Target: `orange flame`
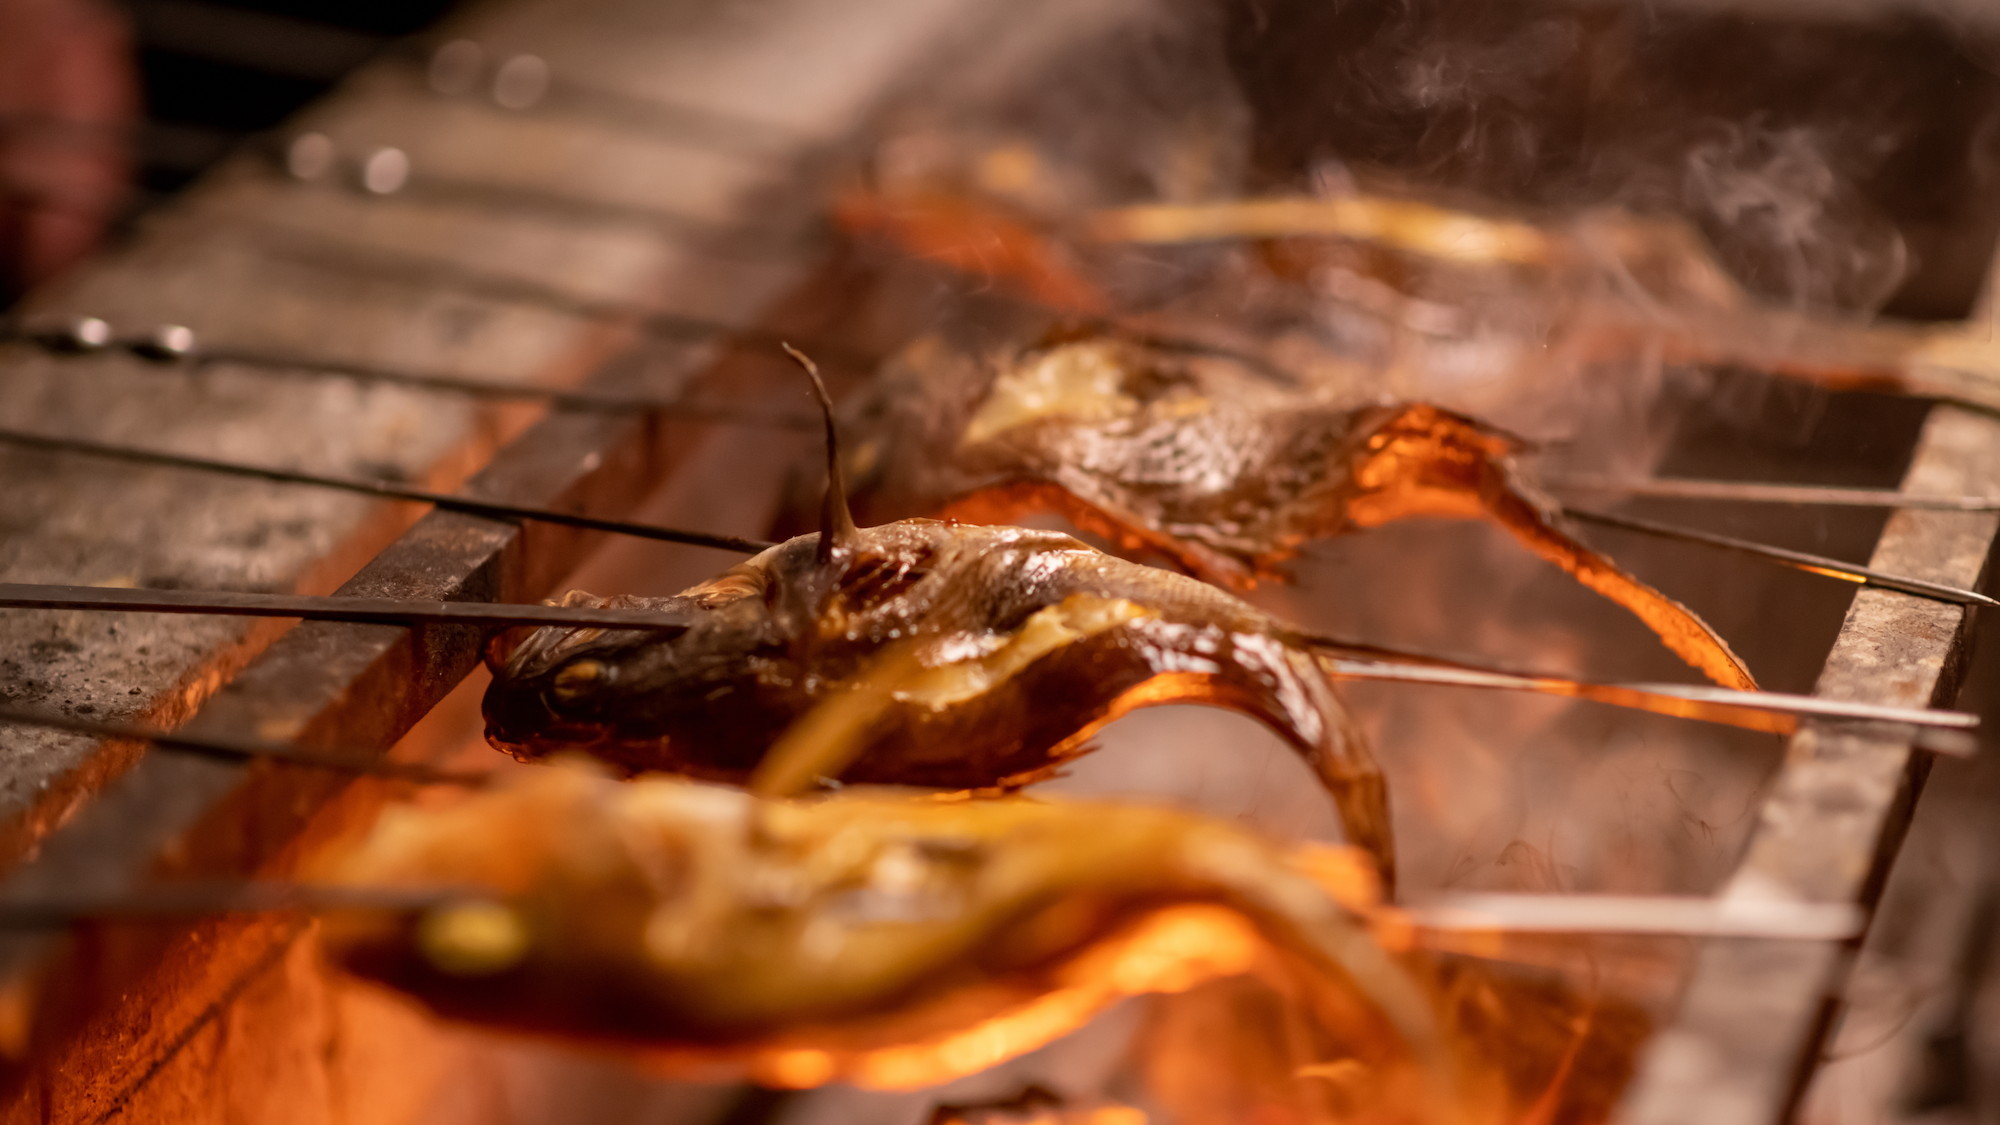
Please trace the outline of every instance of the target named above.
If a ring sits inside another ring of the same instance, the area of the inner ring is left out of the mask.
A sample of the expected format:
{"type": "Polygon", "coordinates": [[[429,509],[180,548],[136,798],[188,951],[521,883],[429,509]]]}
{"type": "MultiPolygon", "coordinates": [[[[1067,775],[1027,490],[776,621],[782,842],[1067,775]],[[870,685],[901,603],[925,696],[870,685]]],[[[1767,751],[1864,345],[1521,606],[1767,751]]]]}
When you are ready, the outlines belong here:
{"type": "Polygon", "coordinates": [[[755,1080],[777,1087],[810,1088],[838,1079],[873,1089],[918,1089],[977,1073],[1074,1031],[1114,1002],[1136,995],[1184,991],[1208,980],[1245,973],[1256,965],[1263,945],[1254,928],[1239,915],[1217,906],[1186,906],[1158,912],[1119,941],[1095,948],[1066,967],[1055,987],[1011,1009],[968,1028],[931,1039],[854,1052],[796,1048],[771,1051],[751,1064],[755,1080]]]}

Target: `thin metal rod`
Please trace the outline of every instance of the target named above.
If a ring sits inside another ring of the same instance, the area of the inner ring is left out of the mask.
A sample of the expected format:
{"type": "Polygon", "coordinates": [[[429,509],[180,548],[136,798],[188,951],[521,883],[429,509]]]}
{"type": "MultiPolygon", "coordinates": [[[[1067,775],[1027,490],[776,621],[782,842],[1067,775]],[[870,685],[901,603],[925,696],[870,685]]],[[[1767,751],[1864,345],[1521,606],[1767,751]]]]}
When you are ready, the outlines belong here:
{"type": "Polygon", "coordinates": [[[1751,938],[1773,940],[1844,941],[1862,933],[1866,914],[1850,903],[1810,903],[1778,899],[1762,900],[1733,897],[1464,893],[1441,896],[1383,913],[1386,918],[1423,930],[1509,933],[1592,934],[1751,938]]]}
{"type": "MultiPolygon", "coordinates": [[[[837,366],[872,374],[879,365],[880,357],[831,341],[788,332],[658,310],[643,304],[583,296],[542,283],[428,257],[373,247],[362,248],[278,224],[257,224],[259,252],[310,268],[340,272],[401,285],[425,284],[454,289],[489,299],[535,305],[586,318],[633,321],[649,335],[672,340],[702,340],[722,337],[775,351],[788,343],[814,356],[824,366],[837,366]]],[[[1234,360],[1283,385],[1298,386],[1301,376],[1250,351],[1198,339],[1143,330],[1127,332],[1114,321],[1103,322],[1145,347],[1234,360]]]]}
{"type": "MultiPolygon", "coordinates": [[[[749,345],[778,349],[788,343],[812,354],[819,363],[873,374],[880,358],[834,342],[781,331],[655,310],[650,306],[583,296],[533,281],[430,258],[371,247],[364,249],[276,224],[257,224],[259,252],[310,268],[340,272],[401,285],[425,284],[454,289],[489,299],[535,305],[586,318],[633,321],[647,334],[665,339],[700,340],[724,337],[749,345]]],[[[1300,376],[1249,351],[1201,340],[1147,331],[1127,332],[1134,342],[1153,348],[1231,359],[1283,385],[1300,386],[1300,376]]],[[[1104,323],[1123,332],[1114,320],[1104,323]]]]}
{"type": "Polygon", "coordinates": [[[1920,728],[1926,748],[1959,757],[1974,752],[1970,733],[1980,726],[1979,717],[1970,713],[1875,705],[1784,693],[1741,691],[1710,686],[1663,683],[1596,683],[1547,674],[1505,671],[1450,658],[1350,641],[1325,635],[1303,634],[1304,643],[1326,650],[1370,654],[1381,659],[1324,658],[1328,673],[1350,679],[1525,692],[1585,700],[1671,716],[1741,726],[1773,733],[1790,733],[1799,718],[1899,724],[1920,728]]]}
{"type": "Polygon", "coordinates": [[[139,888],[114,895],[51,895],[0,900],[0,930],[50,930],[90,922],[166,920],[243,913],[301,912],[318,913],[352,910],[416,913],[468,902],[491,900],[493,894],[469,888],[424,887],[414,888],[367,887],[320,884],[192,881],[139,888]]]}
{"type": "Polygon", "coordinates": [[[0,608],[150,612],[199,615],[271,617],[403,626],[426,625],[457,625],[482,627],[553,626],[630,630],[682,631],[698,620],[694,613],[651,609],[622,609],[479,602],[451,602],[365,597],[305,595],[204,590],[181,590],[19,583],[0,583],[0,608]]]}
{"type": "Polygon", "coordinates": [[[733,255],[788,258],[826,247],[830,233],[823,223],[808,222],[793,230],[725,223],[696,213],[654,205],[622,202],[494,180],[466,178],[419,168],[416,157],[391,145],[362,150],[345,150],[324,133],[307,132],[292,137],[280,150],[261,145],[272,167],[300,184],[333,184],[367,196],[409,198],[465,207],[540,215],[568,221],[653,227],[703,251],[733,255]]]}
{"type": "MultiPolygon", "coordinates": [[[[698,615],[657,609],[622,609],[197,590],[170,590],[0,582],[0,608],[154,612],[202,615],[276,617],[393,625],[443,624],[491,627],[523,626],[678,631],[693,625],[698,615]]],[[[1675,714],[1690,714],[1686,704],[1715,706],[1820,718],[1892,723],[1966,732],[1978,728],[1978,716],[1960,712],[1881,706],[1767,692],[1743,692],[1700,685],[1648,684],[1594,684],[1554,676],[1528,675],[1445,664],[1435,658],[1407,654],[1402,659],[1437,663],[1392,663],[1334,659],[1327,662],[1333,673],[1350,678],[1539,692],[1591,698],[1633,706],[1627,697],[1651,697],[1672,702],[1675,714]]],[[[1328,638],[1311,638],[1316,647],[1389,651],[1328,638]]]]}
{"type": "Polygon", "coordinates": [[[252,368],[266,373],[307,378],[337,378],[455,394],[482,399],[543,402],[560,409],[619,415],[670,415],[724,423],[738,423],[804,430],[813,428],[818,422],[810,413],[680,397],[588,388],[565,388],[502,383],[459,376],[407,371],[341,361],[330,361],[236,349],[206,349],[188,360],[197,367],[229,365],[252,368]]]}
{"type": "Polygon", "coordinates": [[[347,361],[234,348],[202,347],[193,331],[178,325],[161,325],[138,335],[117,334],[107,322],[95,317],[78,317],[60,325],[0,324],[0,341],[28,342],[55,356],[81,356],[117,351],[157,365],[222,366],[246,367],[273,376],[386,384],[488,400],[545,402],[557,408],[623,415],[675,415],[719,422],[734,422],[804,429],[818,426],[816,414],[723,402],[708,402],[676,396],[625,392],[591,388],[560,388],[397,369],[347,361]]]}
{"type": "MultiPolygon", "coordinates": [[[[1772,940],[1842,941],[1860,934],[1865,915],[1854,905],[1751,900],[1727,897],[1469,893],[1443,896],[1404,907],[1384,908],[1374,913],[1378,925],[1443,933],[1574,934],[1757,938],[1772,940]]],[[[154,920],[236,913],[368,911],[421,912],[493,897],[477,888],[432,887],[397,888],[254,882],[195,882],[155,885],[117,894],[0,899],[0,930],[53,929],[84,922],[154,920]]]]}
{"type": "Polygon", "coordinates": [[[361,757],[308,750],[285,743],[256,739],[235,739],[210,736],[194,737],[155,727],[90,719],[11,707],[0,707],[0,723],[41,727],[107,739],[144,742],[166,751],[236,763],[265,760],[338,772],[405,780],[422,784],[483,785],[495,776],[492,771],[458,771],[400,762],[366,760],[361,757]]]}
{"type": "Polygon", "coordinates": [[[0,428],[0,444],[49,452],[75,454],[125,462],[228,475],[349,492],[380,498],[431,504],[440,509],[496,519],[533,521],[750,554],[773,547],[771,542],[596,517],[538,507],[478,499],[382,481],[338,477],[138,448],[101,442],[0,428]]]}
{"type": "Polygon", "coordinates": [[[650,336],[664,339],[702,341],[722,339],[774,350],[787,340],[814,355],[821,362],[872,372],[878,358],[832,341],[660,309],[643,303],[583,296],[545,283],[466,266],[458,262],[375,247],[362,247],[281,224],[244,222],[235,226],[255,233],[255,247],[259,254],[308,267],[405,286],[448,288],[492,300],[538,306],[589,319],[630,323],[650,336]]]}
{"type": "Polygon", "coordinates": [[[1836,559],[1692,529],[1627,516],[1566,506],[1563,514],[1577,520],[1648,535],[1690,542],[1758,557],[1810,573],[1956,604],[2000,607],[2000,600],[1966,589],[1890,573],[1836,559]]]}
{"type": "Polygon", "coordinates": [[[2000,497],[1926,495],[1901,492],[1895,490],[1678,478],[1654,478],[1638,479],[1588,475],[1569,475],[1538,478],[1541,484],[1557,492],[1604,493],[1667,499],[1820,506],[1872,507],[1970,512],[2000,512],[2000,497]]]}

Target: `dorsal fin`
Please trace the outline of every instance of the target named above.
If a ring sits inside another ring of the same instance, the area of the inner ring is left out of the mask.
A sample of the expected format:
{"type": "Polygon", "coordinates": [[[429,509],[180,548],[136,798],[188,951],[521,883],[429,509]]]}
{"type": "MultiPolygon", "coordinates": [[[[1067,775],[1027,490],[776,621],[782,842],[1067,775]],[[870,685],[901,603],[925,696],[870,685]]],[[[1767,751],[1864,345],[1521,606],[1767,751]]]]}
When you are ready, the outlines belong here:
{"type": "Polygon", "coordinates": [[[808,375],[823,416],[827,465],[827,482],[822,507],[818,560],[823,564],[831,561],[834,551],[854,547],[858,531],[847,502],[839,452],[837,429],[830,398],[817,367],[812,359],[788,343],[782,343],[781,347],[808,375]]]}

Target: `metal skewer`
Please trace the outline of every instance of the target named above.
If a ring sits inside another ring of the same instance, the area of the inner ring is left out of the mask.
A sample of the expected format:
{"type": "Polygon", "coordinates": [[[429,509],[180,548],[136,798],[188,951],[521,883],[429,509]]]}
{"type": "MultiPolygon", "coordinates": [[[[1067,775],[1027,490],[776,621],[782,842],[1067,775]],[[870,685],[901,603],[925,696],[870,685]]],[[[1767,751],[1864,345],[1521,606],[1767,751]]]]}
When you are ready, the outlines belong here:
{"type": "Polygon", "coordinates": [[[771,542],[584,515],[547,508],[480,499],[377,480],[346,478],[124,446],[96,441],[0,428],[0,445],[249,478],[350,492],[380,498],[430,504],[440,509],[503,520],[526,520],[751,554],[773,547],[771,542]]]}
{"type": "Polygon", "coordinates": [[[695,615],[659,609],[622,609],[479,602],[455,602],[365,597],[13,583],[0,583],[0,608],[118,611],[204,615],[272,617],[405,626],[430,624],[491,627],[548,626],[633,630],[682,631],[695,622],[695,615]]]}
{"type": "Polygon", "coordinates": [[[138,335],[120,335],[106,322],[96,317],[79,317],[56,326],[0,325],[0,341],[28,342],[56,355],[86,355],[115,350],[160,365],[184,364],[195,367],[240,366],[275,375],[387,384],[491,400],[544,402],[559,408],[616,414],[671,414],[724,422],[743,422],[791,428],[812,428],[819,425],[817,415],[723,402],[705,402],[683,397],[580,388],[559,388],[413,371],[342,361],[241,349],[201,347],[193,330],[179,325],[162,325],[138,335]]]}
{"type": "Polygon", "coordinates": [[[1894,490],[1678,478],[1654,478],[1638,479],[1585,475],[1540,478],[1543,485],[1559,492],[1605,493],[1669,499],[1801,505],[1898,508],[1968,512],[2000,512],[2000,497],[1929,495],[1894,490]]]}
{"type": "Polygon", "coordinates": [[[1685,541],[1758,557],[1811,573],[1956,604],[2000,607],[2000,600],[1974,591],[1886,572],[1829,557],[1622,515],[1566,506],[1561,510],[1569,518],[1648,535],[1685,541]]]}
{"type": "Polygon", "coordinates": [[[0,707],[0,723],[42,727],[106,739],[148,743],[166,751],[232,762],[266,760],[335,771],[404,780],[425,784],[482,785],[494,776],[491,771],[455,771],[408,763],[366,760],[360,757],[304,749],[290,744],[257,739],[188,736],[155,727],[104,721],[10,707],[0,707]]]}
{"type": "Polygon", "coordinates": [[[87,922],[128,921],[159,921],[230,914],[292,912],[323,913],[351,910],[417,913],[470,902],[491,901],[493,894],[472,889],[363,887],[326,884],[192,881],[150,886],[112,895],[47,895],[0,900],[0,930],[25,931],[59,929],[87,922]]]}
{"type": "MultiPolygon", "coordinates": [[[[217,591],[0,583],[0,608],[172,613],[199,615],[275,617],[405,626],[432,624],[495,627],[518,626],[680,631],[695,623],[696,615],[657,609],[622,609],[217,591]]],[[[1467,666],[1425,655],[1319,637],[1308,640],[1318,648],[1365,649],[1405,661],[1329,659],[1331,673],[1350,678],[1555,694],[1743,725],[1734,711],[1899,724],[1955,735],[1978,728],[1978,716],[1960,712],[1893,707],[1766,692],[1744,692],[1698,685],[1654,684],[1597,684],[1560,677],[1512,673],[1467,666]]],[[[1938,748],[1963,754],[1963,739],[1942,738],[1938,748]]]]}
{"type": "MultiPolygon", "coordinates": [[[[1575,895],[1484,893],[1447,895],[1405,907],[1380,908],[1370,912],[1377,926],[1440,933],[1619,935],[1752,938],[1774,940],[1844,940],[1860,934],[1866,917],[1855,905],[1676,896],[1575,895]]],[[[90,921],[141,921],[236,913],[370,911],[420,912],[494,898],[478,888],[394,888],[250,881],[233,883],[195,882],[156,885],[116,894],[0,899],[0,930],[50,930],[90,921]]]]}
{"type": "Polygon", "coordinates": [[[740,255],[790,257],[823,248],[828,232],[815,223],[790,232],[726,224],[704,216],[663,207],[618,202],[499,181],[467,179],[418,169],[410,153],[393,145],[358,151],[344,151],[326,134],[307,132],[290,138],[276,162],[286,175],[300,184],[337,183],[369,196],[425,199],[448,205],[531,213],[574,221],[652,226],[706,251],[740,255]]]}
{"type": "MultiPolygon", "coordinates": [[[[392,625],[444,624],[493,627],[518,626],[680,631],[695,623],[697,615],[657,609],[623,609],[218,591],[0,583],[0,608],[152,612],[203,615],[277,617],[392,625]]],[[[1667,702],[1667,714],[1716,718],[1702,708],[1729,708],[1774,714],[1901,724],[1948,732],[1967,732],[1978,728],[1978,716],[1961,712],[1892,707],[1767,692],[1745,692],[1699,685],[1653,684],[1596,684],[1559,677],[1483,669],[1417,653],[1315,637],[1308,639],[1315,647],[1374,651],[1402,661],[1330,659],[1331,672],[1351,678],[1536,692],[1586,698],[1627,706],[1650,699],[1667,702]]]]}
{"type": "Polygon", "coordinates": [[[1736,690],[1704,685],[1641,682],[1598,683],[1536,673],[1509,672],[1424,654],[1315,636],[1306,641],[1322,649],[1378,654],[1386,659],[1323,659],[1330,675],[1352,679],[1524,692],[1584,700],[1682,718],[1689,718],[1780,734],[1792,732],[1800,718],[1897,724],[1918,728],[1920,744],[1933,752],[1963,757],[1976,750],[1971,733],[1980,726],[1978,716],[1964,712],[1887,706],[1784,693],[1736,690]]]}
{"type": "Polygon", "coordinates": [[[878,358],[831,341],[660,309],[644,303],[584,296],[536,281],[466,266],[457,262],[374,247],[361,247],[283,224],[237,223],[237,228],[254,232],[257,253],[314,269],[341,273],[408,287],[447,288],[491,300],[537,306],[588,319],[629,323],[648,335],[662,339],[703,341],[724,338],[774,350],[788,340],[823,361],[869,372],[878,358]]]}
{"type": "MultiPolygon", "coordinates": [[[[258,224],[258,252],[315,269],[337,271],[401,285],[423,283],[495,300],[541,306],[580,317],[633,322],[648,334],[666,339],[706,339],[726,336],[747,344],[778,349],[789,341],[825,364],[873,373],[881,358],[834,342],[801,337],[797,334],[658,310],[648,305],[578,295],[546,284],[433,258],[370,247],[361,249],[311,232],[274,224],[258,224]]],[[[1128,333],[1133,341],[1152,348],[1232,359],[1279,383],[1298,386],[1301,376],[1250,351],[1191,337],[1141,330],[1128,333]]]]}
{"type": "Polygon", "coordinates": [[[543,57],[526,53],[497,58],[476,40],[454,39],[429,49],[422,57],[427,88],[445,97],[479,96],[497,108],[518,112],[550,110],[587,116],[656,133],[673,140],[745,156],[768,157],[799,151],[812,139],[780,124],[703,106],[621,93],[556,71],[543,57]]]}

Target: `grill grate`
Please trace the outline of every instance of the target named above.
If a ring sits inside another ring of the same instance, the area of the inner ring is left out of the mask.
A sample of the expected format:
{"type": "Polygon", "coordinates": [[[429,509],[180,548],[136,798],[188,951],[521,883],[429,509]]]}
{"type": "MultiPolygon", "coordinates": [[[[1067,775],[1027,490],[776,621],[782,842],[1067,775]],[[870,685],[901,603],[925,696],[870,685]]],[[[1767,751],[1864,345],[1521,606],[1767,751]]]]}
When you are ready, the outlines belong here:
{"type": "MultiPolygon", "coordinates": [[[[1716,941],[1702,949],[1675,1020],[1654,1042],[1624,1104],[1623,1120],[1649,1125],[1688,1121],[1747,1123],[1783,1120],[1803,1090],[1827,1032],[1851,949],[1840,943],[1716,941]]],[[[1899,738],[1807,728],[1788,743],[1785,765],[1759,813],[1747,852],[1722,894],[1820,903],[1855,902],[1872,908],[1903,838],[1931,762],[1899,738]]],[[[1814,693],[1844,699],[1919,706],[1948,704],[1956,698],[1966,670],[1971,610],[1872,590],[1857,595],[1814,693]]],[[[1871,563],[1969,587],[1982,580],[2000,522],[1991,514],[1903,511],[1892,517],[1873,553],[1871,563]]],[[[1930,417],[1903,485],[1912,494],[1940,490],[1985,494],[2000,486],[2000,418],[1939,406],[1930,417]]]]}
{"type": "MultiPolygon", "coordinates": [[[[664,239],[584,231],[560,214],[524,221],[519,210],[447,219],[433,201],[309,193],[273,178],[248,154],[195,194],[125,260],[40,303],[37,313],[99,313],[132,323],[178,322],[219,284],[233,296],[304,281],[313,293],[255,326],[282,355],[315,341],[329,317],[361,333],[403,314],[408,285],[323,269],[234,263],[182,277],[171,300],[156,301],[148,280],[208,240],[253,244],[276,227],[478,264],[478,274],[557,274],[578,303],[570,310],[504,290],[426,296],[420,333],[387,342],[444,362],[420,367],[446,371],[513,350],[533,356],[521,378],[580,387],[580,401],[523,428],[520,415],[425,401],[419,391],[383,387],[393,424],[426,437],[398,470],[447,482],[480,463],[468,487],[482,497],[613,517],[632,512],[656,485],[701,456],[699,429],[588,410],[588,396],[678,392],[696,379],[746,400],[790,377],[711,341],[661,353],[632,349],[662,308],[700,308],[693,316],[814,335],[865,358],[909,328],[849,318],[868,304],[841,265],[803,257],[717,263],[664,239]],[[651,289],[659,305],[629,303],[631,289],[651,289]]],[[[993,4],[909,2],[904,22],[879,12],[844,54],[815,48],[848,25],[841,3],[792,0],[752,37],[638,0],[593,0],[589,5],[493,7],[453,30],[486,41],[532,43],[568,57],[600,57],[637,89],[652,73],[618,47],[635,26],[660,35],[676,19],[703,87],[744,92],[746,118],[779,120],[825,140],[777,173],[722,172],[675,145],[671,161],[611,124],[498,115],[489,107],[435,102],[409,82],[364,73],[311,124],[357,147],[394,142],[482,177],[551,177],[633,197],[670,176],[690,201],[751,221],[808,194],[816,168],[895,86],[936,77],[938,45],[993,4]],[[494,152],[566,152],[564,168],[501,168],[494,152]]],[[[211,878],[280,872],[329,805],[373,805],[393,787],[271,765],[255,770],[36,735],[34,767],[18,770],[6,853],[33,856],[0,881],[0,894],[118,892],[164,874],[211,878]]],[[[159,693],[141,712],[170,719],[195,711],[186,734],[292,740],[305,747],[388,746],[405,735],[477,666],[477,632],[308,622],[281,635],[232,624],[203,633],[177,654],[186,666],[137,668],[132,682],[159,693]]],[[[1618,1118],[1645,1125],[1692,1120],[1747,1125],[1784,1119],[1813,1069],[1852,949],[1840,942],[1713,940],[1701,946],[1678,1011],[1647,1048],[1618,1118]]],[[[237,917],[181,930],[105,936],[91,963],[102,991],[71,1006],[92,1032],[63,1042],[32,1099],[52,1121],[103,1121],[145,1105],[150,1085],[200,1065],[188,1053],[246,991],[294,958],[302,923],[237,917]]],[[[1725,895],[1871,906],[1899,846],[1929,761],[1901,735],[1810,727],[1794,738],[1725,895]]],[[[338,591],[363,597],[524,601],[547,595],[598,546],[593,533],[440,512],[383,523],[358,502],[308,511],[283,566],[258,572],[255,559],[207,560],[206,585],[326,586],[345,558],[369,559],[338,591]]],[[[1950,705],[1963,675],[1970,609],[1879,589],[1858,592],[1817,686],[1830,698],[1909,707],[1950,705]]],[[[258,450],[283,454],[309,411],[378,391],[253,379],[152,368],[129,356],[101,356],[107,380],[69,392],[63,422],[90,431],[89,395],[133,394],[186,421],[198,405],[159,386],[218,388],[233,404],[237,431],[268,430],[258,450]]],[[[1959,588],[1979,585],[2000,518],[1988,512],[1898,511],[1870,559],[1875,568],[1959,588]]],[[[1910,494],[2000,496],[2000,418],[1943,405],[1930,413],[1902,488],[1910,494]]],[[[236,495],[214,483],[179,481],[150,494],[147,534],[201,536],[213,531],[194,516],[236,495]]],[[[11,580],[63,580],[64,545],[17,546],[2,569],[11,580]]],[[[71,502],[120,485],[68,466],[42,488],[71,502]]],[[[0,939],[0,972],[49,957],[46,939],[0,939]]],[[[768,1119],[780,1106],[759,1095],[727,1108],[728,1121],[768,1119]]],[[[47,619],[0,628],[12,648],[46,641],[47,619]]],[[[1,421],[40,421],[26,395],[0,404],[1,421]]],[[[23,353],[37,387],[61,381],[52,361],[23,353]]],[[[164,634],[134,629],[99,639],[109,652],[164,634]]],[[[372,450],[340,447],[328,458],[352,463],[372,450]]],[[[356,408],[357,426],[384,419],[356,408]]]]}

